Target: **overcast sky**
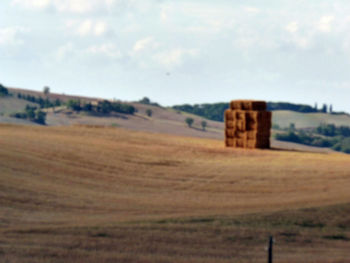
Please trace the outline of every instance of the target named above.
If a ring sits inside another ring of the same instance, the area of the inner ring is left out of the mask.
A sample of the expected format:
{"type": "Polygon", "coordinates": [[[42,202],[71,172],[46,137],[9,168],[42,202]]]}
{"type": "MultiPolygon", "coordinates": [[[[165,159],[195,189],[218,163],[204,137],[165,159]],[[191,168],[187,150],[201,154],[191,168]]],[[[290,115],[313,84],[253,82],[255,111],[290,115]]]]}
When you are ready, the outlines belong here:
{"type": "Polygon", "coordinates": [[[1,0],[0,9],[0,83],[9,86],[40,90],[47,84],[53,92],[130,100],[137,100],[145,96],[164,105],[187,103],[222,102],[240,98],[262,99],[270,101],[287,101],[314,105],[315,102],[333,104],[334,110],[350,110],[350,0],[277,0],[273,1],[249,0],[235,1],[221,0],[22,0],[1,0]]]}

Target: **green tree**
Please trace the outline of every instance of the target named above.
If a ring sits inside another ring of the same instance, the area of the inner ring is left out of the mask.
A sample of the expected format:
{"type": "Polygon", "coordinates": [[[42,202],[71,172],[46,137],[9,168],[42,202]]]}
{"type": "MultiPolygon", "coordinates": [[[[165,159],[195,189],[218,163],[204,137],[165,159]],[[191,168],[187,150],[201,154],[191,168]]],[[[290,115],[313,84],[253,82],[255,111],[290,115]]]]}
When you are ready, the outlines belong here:
{"type": "Polygon", "coordinates": [[[290,123],[289,127],[289,131],[292,132],[293,132],[297,129],[296,128],[294,123],[290,123]]]}
{"type": "Polygon", "coordinates": [[[29,105],[27,105],[25,109],[25,111],[27,118],[28,119],[32,121],[36,120],[35,119],[35,113],[36,107],[33,107],[29,105]]]}
{"type": "Polygon", "coordinates": [[[7,87],[6,89],[1,83],[0,85],[0,97],[4,96],[8,96],[9,94],[7,87]]]}
{"type": "Polygon", "coordinates": [[[323,104],[321,112],[322,111],[323,113],[327,113],[327,104],[323,104]]]}
{"type": "Polygon", "coordinates": [[[78,100],[70,100],[67,102],[67,106],[70,110],[71,109],[75,111],[80,111],[81,109],[80,101],[78,100]]]}
{"type": "Polygon", "coordinates": [[[45,125],[46,123],[46,113],[39,110],[35,113],[36,115],[35,122],[40,124],[45,125]]]}
{"type": "Polygon", "coordinates": [[[47,96],[50,92],[50,88],[47,86],[46,85],[43,89],[43,93],[47,96]]]}
{"type": "Polygon", "coordinates": [[[139,102],[140,103],[149,105],[150,103],[151,105],[151,102],[149,98],[147,97],[142,98],[139,102]]]}
{"type": "Polygon", "coordinates": [[[147,116],[150,117],[151,117],[153,113],[151,109],[147,109],[146,112],[147,116]]]}
{"type": "Polygon", "coordinates": [[[188,116],[185,120],[186,124],[187,122],[188,127],[192,127],[192,125],[194,121],[194,119],[189,117],[188,116]]]}
{"type": "Polygon", "coordinates": [[[207,126],[207,122],[203,120],[201,123],[202,129],[205,130],[207,126]]]}

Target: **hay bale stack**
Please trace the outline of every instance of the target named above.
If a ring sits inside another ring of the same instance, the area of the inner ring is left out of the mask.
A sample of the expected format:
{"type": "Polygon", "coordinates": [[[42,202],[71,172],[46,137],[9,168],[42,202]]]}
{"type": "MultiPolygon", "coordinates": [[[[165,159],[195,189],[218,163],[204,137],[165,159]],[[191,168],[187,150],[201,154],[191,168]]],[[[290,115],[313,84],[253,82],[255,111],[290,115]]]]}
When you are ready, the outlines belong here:
{"type": "Polygon", "coordinates": [[[237,100],[230,102],[230,109],[225,111],[225,144],[227,147],[250,148],[270,148],[270,136],[272,113],[267,111],[266,112],[267,106],[266,102],[262,101],[237,100]]]}

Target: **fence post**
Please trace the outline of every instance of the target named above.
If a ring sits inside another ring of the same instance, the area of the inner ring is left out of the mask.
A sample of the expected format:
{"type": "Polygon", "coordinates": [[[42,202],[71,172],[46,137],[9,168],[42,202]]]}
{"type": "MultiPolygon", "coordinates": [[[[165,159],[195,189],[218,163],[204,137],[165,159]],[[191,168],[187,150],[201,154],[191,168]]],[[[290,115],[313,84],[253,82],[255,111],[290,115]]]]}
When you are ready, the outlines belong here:
{"type": "Polygon", "coordinates": [[[270,236],[269,238],[268,253],[268,263],[272,263],[273,261],[273,236],[270,236]]]}

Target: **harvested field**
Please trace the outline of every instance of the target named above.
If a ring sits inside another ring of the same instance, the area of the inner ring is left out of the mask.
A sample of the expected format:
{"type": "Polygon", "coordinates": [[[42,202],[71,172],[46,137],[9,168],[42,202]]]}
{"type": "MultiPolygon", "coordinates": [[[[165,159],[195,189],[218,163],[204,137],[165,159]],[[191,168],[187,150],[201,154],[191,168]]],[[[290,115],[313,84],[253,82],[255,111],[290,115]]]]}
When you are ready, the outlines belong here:
{"type": "Polygon", "coordinates": [[[205,139],[138,132],[123,129],[82,126],[68,127],[45,127],[0,125],[0,262],[233,262],[266,262],[265,240],[270,233],[277,236],[277,262],[349,262],[348,241],[350,237],[350,221],[348,208],[350,199],[350,155],[334,153],[308,153],[295,151],[226,149],[222,140],[205,139]]]}

